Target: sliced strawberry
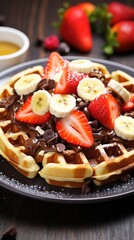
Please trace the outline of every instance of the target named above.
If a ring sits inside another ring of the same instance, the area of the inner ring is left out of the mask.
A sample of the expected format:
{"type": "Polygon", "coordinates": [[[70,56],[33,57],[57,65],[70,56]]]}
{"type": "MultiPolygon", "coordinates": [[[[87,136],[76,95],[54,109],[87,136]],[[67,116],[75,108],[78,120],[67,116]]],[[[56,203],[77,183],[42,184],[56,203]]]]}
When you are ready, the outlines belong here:
{"type": "Polygon", "coordinates": [[[125,103],[122,105],[121,110],[124,112],[128,112],[134,110],[134,96],[132,96],[130,100],[126,103],[125,103]]]}
{"type": "Polygon", "coordinates": [[[61,77],[61,78],[57,84],[55,90],[54,88],[54,93],[57,94],[76,94],[77,92],[77,88],[78,84],[84,77],[88,77],[88,74],[75,72],[71,71],[67,68],[65,68],[61,77]]]}
{"type": "Polygon", "coordinates": [[[68,142],[73,144],[88,148],[92,146],[94,142],[94,141],[91,129],[87,119],[84,113],[78,110],[74,110],[69,116],[58,121],[56,125],[56,129],[61,138],[62,138],[68,142]]]}
{"type": "Polygon", "coordinates": [[[60,72],[61,71],[65,68],[66,68],[66,65],[68,65],[68,62],[61,57],[60,54],[59,54],[56,52],[52,52],[49,57],[48,62],[45,68],[44,69],[45,77],[48,79],[53,79],[56,73],[60,72]]]}
{"type": "Polygon", "coordinates": [[[89,105],[89,110],[92,116],[96,119],[103,125],[109,129],[113,129],[115,120],[120,114],[121,113],[120,106],[119,102],[110,94],[108,93],[104,94],[103,94],[93,100],[89,105]]]}
{"type": "Polygon", "coordinates": [[[16,119],[19,121],[28,123],[33,124],[41,124],[48,121],[49,120],[51,116],[50,112],[48,112],[43,115],[38,115],[33,112],[31,106],[31,100],[32,96],[28,97],[24,104],[16,113],[16,119]]]}

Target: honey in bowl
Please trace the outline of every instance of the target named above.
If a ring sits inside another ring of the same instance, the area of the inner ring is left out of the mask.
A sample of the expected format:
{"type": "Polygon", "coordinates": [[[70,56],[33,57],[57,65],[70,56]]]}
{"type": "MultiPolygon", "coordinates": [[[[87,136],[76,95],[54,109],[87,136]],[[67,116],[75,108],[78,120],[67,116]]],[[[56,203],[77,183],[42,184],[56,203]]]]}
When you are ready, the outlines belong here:
{"type": "Polygon", "coordinates": [[[10,54],[17,52],[20,48],[19,46],[13,43],[4,41],[0,41],[0,56],[2,56],[10,54]]]}

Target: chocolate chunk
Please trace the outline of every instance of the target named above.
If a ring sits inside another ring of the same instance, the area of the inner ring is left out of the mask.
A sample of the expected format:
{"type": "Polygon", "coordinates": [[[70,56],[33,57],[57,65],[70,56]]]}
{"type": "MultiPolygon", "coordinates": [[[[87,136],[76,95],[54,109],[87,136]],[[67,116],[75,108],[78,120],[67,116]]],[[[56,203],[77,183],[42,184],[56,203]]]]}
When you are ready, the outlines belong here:
{"type": "Polygon", "coordinates": [[[90,119],[90,113],[87,107],[84,107],[83,111],[86,116],[89,121],[90,119]]]}
{"type": "Polygon", "coordinates": [[[105,76],[104,75],[101,71],[97,70],[93,70],[90,74],[90,77],[95,77],[101,80],[102,81],[106,80],[105,79],[105,76]]]}
{"type": "Polygon", "coordinates": [[[43,79],[38,83],[37,88],[37,90],[47,90],[49,85],[48,84],[48,80],[44,79],[43,79]]]}
{"type": "Polygon", "coordinates": [[[49,90],[54,88],[55,86],[55,81],[51,79],[48,81],[48,84],[49,90]]]}
{"type": "Polygon", "coordinates": [[[80,101],[78,105],[78,109],[81,110],[85,109],[83,108],[87,106],[87,103],[82,101],[80,101]]]}
{"type": "Polygon", "coordinates": [[[17,235],[16,228],[17,227],[13,226],[11,227],[7,230],[7,231],[3,233],[1,240],[15,240],[17,235]]]}
{"type": "Polygon", "coordinates": [[[43,136],[45,140],[46,141],[47,141],[54,138],[55,137],[54,133],[51,129],[47,129],[43,135],[43,136]]]}
{"type": "Polygon", "coordinates": [[[57,151],[59,152],[63,152],[65,149],[65,145],[61,143],[57,143],[59,144],[56,144],[57,151]]]}
{"type": "Polygon", "coordinates": [[[30,138],[26,140],[24,145],[26,149],[27,154],[33,156],[35,156],[36,152],[37,151],[39,147],[39,143],[37,139],[35,138],[30,138]]]}
{"type": "Polygon", "coordinates": [[[13,95],[9,96],[0,100],[0,107],[5,107],[6,109],[12,105],[13,103],[17,101],[17,95],[13,95]]]}
{"type": "Polygon", "coordinates": [[[57,133],[56,133],[50,129],[47,129],[43,135],[44,139],[45,140],[47,145],[51,145],[54,144],[55,141],[58,137],[57,133]]]}
{"type": "Polygon", "coordinates": [[[51,79],[47,80],[49,79],[43,79],[38,83],[37,88],[37,90],[50,90],[54,88],[55,86],[55,81],[51,79]]]}

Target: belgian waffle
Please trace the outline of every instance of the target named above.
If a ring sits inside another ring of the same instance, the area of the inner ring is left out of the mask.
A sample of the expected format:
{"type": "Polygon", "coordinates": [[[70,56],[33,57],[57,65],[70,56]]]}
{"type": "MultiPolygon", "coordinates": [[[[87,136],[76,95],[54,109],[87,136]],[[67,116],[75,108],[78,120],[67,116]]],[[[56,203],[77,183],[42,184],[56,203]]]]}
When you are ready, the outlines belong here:
{"type": "MultiPolygon", "coordinates": [[[[16,125],[12,123],[11,118],[10,120],[9,112],[3,107],[0,108],[0,154],[16,169],[22,174],[27,177],[32,178],[36,176],[38,172],[39,168],[34,159],[32,156],[29,156],[24,153],[24,143],[28,138],[27,134],[23,131],[20,131],[16,125]]],[[[35,66],[37,67],[30,68],[23,71],[15,75],[1,88],[0,93],[0,100],[7,98],[13,94],[13,90],[15,82],[20,78],[23,76],[33,73],[37,73],[41,75],[43,74],[43,68],[40,66],[35,66]]]]}
{"type": "MultiPolygon", "coordinates": [[[[9,111],[4,106],[0,108],[0,154],[18,171],[26,177],[33,178],[38,174],[50,184],[62,187],[75,187],[73,188],[81,187],[87,178],[91,179],[97,186],[116,180],[123,173],[132,170],[134,167],[134,144],[132,141],[130,147],[127,140],[127,144],[119,138],[112,132],[104,131],[103,127],[95,127],[95,132],[93,129],[93,134],[99,136],[95,142],[94,146],[89,150],[86,151],[81,148],[77,147],[71,150],[70,149],[61,151],[60,152],[56,149],[52,149],[51,146],[44,149],[40,145],[35,154],[27,154],[27,150],[24,143],[29,141],[29,135],[24,128],[20,129],[16,124],[12,122],[9,111]],[[40,169],[38,162],[42,162],[43,167],[40,169]]],[[[110,80],[112,78],[119,82],[133,95],[134,89],[134,81],[132,77],[121,71],[115,71],[110,74],[107,68],[103,64],[94,63],[94,69],[97,70],[94,74],[102,80],[106,85],[110,80]]],[[[24,76],[34,73],[36,73],[43,77],[43,69],[40,65],[27,69],[13,76],[0,90],[0,101],[14,95],[14,85],[17,80],[24,76]]],[[[43,134],[44,130],[38,127],[39,136],[43,134]]],[[[91,120],[90,124],[94,127],[94,120],[91,120]]],[[[32,146],[34,148],[34,142],[32,146]]]]}
{"type": "Polygon", "coordinates": [[[69,151],[69,150],[64,152],[64,153],[65,154],[48,152],[49,153],[44,154],[43,161],[43,168],[39,173],[41,177],[45,178],[46,181],[50,184],[58,186],[67,187],[80,187],[83,185],[84,179],[85,179],[92,176],[93,172],[93,170],[89,162],[85,156],[82,152],[78,153],[73,152],[75,151],[69,151]]]}
{"type": "Polygon", "coordinates": [[[113,71],[111,74],[111,77],[117,81],[122,84],[122,86],[126,88],[133,96],[134,94],[134,78],[126,73],[120,70],[115,70],[117,71],[113,71]]]}

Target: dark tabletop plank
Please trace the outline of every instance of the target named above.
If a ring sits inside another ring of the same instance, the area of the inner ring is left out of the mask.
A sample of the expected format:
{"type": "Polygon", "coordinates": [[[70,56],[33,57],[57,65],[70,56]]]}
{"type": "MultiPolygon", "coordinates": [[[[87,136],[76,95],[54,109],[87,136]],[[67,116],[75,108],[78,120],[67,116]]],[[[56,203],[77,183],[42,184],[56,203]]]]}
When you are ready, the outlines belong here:
{"type": "MultiPolygon", "coordinates": [[[[73,204],[53,203],[31,199],[17,194],[0,187],[0,235],[11,226],[15,225],[17,229],[17,239],[20,240],[55,240],[53,239],[65,240],[69,239],[73,240],[77,239],[78,240],[132,240],[134,235],[134,209],[133,204],[134,200],[134,196],[130,196],[125,198],[107,202],[90,204],[79,204],[81,205],[73,204]]],[[[46,36],[53,33],[57,33],[57,30],[53,28],[51,23],[57,19],[56,9],[57,9],[62,5],[63,1],[61,0],[14,0],[0,0],[0,14],[5,15],[5,25],[19,29],[27,34],[31,43],[27,59],[27,61],[46,57],[50,54],[43,49],[35,46],[35,41],[37,36],[46,36]]],[[[102,53],[101,47],[103,43],[102,39],[96,36],[93,36],[94,40],[94,46],[92,51],[88,54],[81,54],[77,52],[70,52],[70,56],[75,55],[88,56],[92,58],[97,58],[106,59],[124,64],[128,66],[134,67],[134,53],[120,55],[116,54],[108,58],[102,53]]],[[[126,1],[130,6],[134,6],[134,1],[132,0],[126,1]]],[[[73,4],[80,2],[80,1],[73,0],[73,4]]],[[[91,2],[96,3],[101,2],[96,0],[91,2]]]]}

